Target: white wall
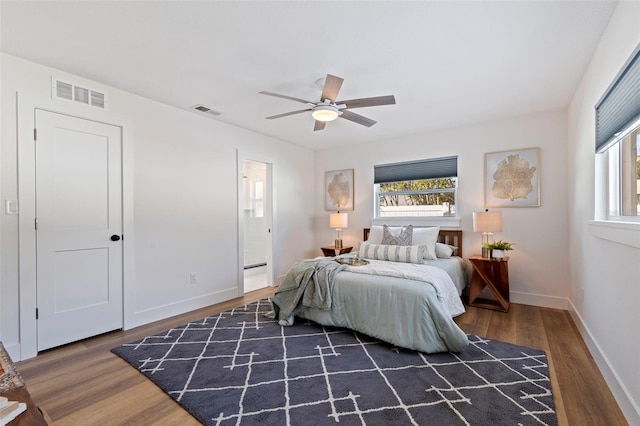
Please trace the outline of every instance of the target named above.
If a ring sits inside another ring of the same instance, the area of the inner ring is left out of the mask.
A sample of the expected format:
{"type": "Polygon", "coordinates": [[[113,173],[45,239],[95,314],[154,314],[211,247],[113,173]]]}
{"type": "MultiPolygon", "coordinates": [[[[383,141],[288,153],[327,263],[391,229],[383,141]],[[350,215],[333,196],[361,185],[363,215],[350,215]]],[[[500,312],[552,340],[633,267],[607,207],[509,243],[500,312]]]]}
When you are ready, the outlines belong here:
{"type": "Polygon", "coordinates": [[[331,244],[335,235],[328,226],[328,212],[324,211],[324,171],[353,168],[355,173],[355,210],[349,213],[349,228],[343,231],[344,245],[355,245],[362,237],[362,228],[370,226],[373,213],[373,165],[379,164],[458,155],[458,210],[464,235],[464,250],[466,256],[479,253],[481,248],[481,235],[472,233],[472,212],[483,210],[484,153],[533,147],[541,147],[541,206],[533,208],[502,208],[503,232],[495,235],[496,239],[503,239],[515,243],[515,250],[509,253],[510,288],[512,301],[537,305],[565,308],[569,292],[567,225],[567,186],[566,115],[564,111],[552,111],[434,132],[392,140],[320,151],[316,153],[316,247],[331,244]]]}
{"type": "MultiPolygon", "coordinates": [[[[228,299],[238,294],[238,267],[237,150],[257,156],[273,164],[274,208],[274,276],[279,277],[301,256],[313,254],[312,220],[314,194],[305,188],[314,180],[312,151],[225,124],[189,111],[178,109],[93,82],[88,81],[2,53],[1,94],[1,200],[17,198],[17,181],[16,90],[50,102],[50,75],[61,76],[106,91],[109,103],[105,118],[109,122],[116,116],[125,117],[125,192],[132,194],[128,210],[131,214],[128,233],[125,227],[125,263],[133,265],[130,278],[125,277],[125,291],[130,309],[125,315],[126,324],[134,326],[228,299]],[[191,271],[198,272],[200,282],[195,285],[188,284],[191,271]]],[[[18,262],[18,217],[1,214],[0,219],[1,251],[0,274],[0,338],[15,359],[19,359],[18,262]]],[[[64,113],[71,105],[65,101],[55,101],[56,109],[64,113]]]]}
{"type": "Polygon", "coordinates": [[[593,222],[596,207],[595,138],[595,105],[640,41],[640,2],[620,2],[604,34],[569,108],[568,119],[569,141],[569,231],[571,262],[571,291],[570,296],[572,316],[578,325],[592,353],[630,424],[640,425],[640,366],[638,359],[640,348],[640,224],[630,225],[622,229],[603,226],[593,222]],[[608,240],[620,231],[631,245],[608,240]],[[595,232],[607,238],[595,237],[595,232]]]}

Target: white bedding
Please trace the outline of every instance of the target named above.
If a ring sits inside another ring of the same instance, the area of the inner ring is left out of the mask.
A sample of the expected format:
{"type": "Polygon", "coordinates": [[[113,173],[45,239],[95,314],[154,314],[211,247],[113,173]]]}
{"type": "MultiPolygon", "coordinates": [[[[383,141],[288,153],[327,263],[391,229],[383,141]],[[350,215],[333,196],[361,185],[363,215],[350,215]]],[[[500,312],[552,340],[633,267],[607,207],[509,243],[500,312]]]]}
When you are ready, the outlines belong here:
{"type": "MultiPolygon", "coordinates": [[[[434,287],[438,298],[452,317],[458,316],[465,312],[464,307],[460,299],[460,295],[448,272],[443,269],[444,266],[450,267],[452,262],[444,262],[432,261],[432,265],[393,262],[370,259],[368,259],[369,264],[362,266],[350,266],[345,269],[353,273],[374,275],[399,278],[423,282],[434,287]]],[[[443,260],[452,260],[450,259],[440,259],[443,260]]]]}
{"type": "Polygon", "coordinates": [[[439,258],[436,260],[426,260],[424,264],[438,267],[444,270],[451,278],[458,292],[458,295],[462,295],[463,291],[469,282],[471,274],[471,266],[468,261],[458,256],[453,256],[449,258],[439,258]]]}
{"type": "MultiPolygon", "coordinates": [[[[448,258],[438,258],[435,260],[425,260],[424,264],[437,267],[445,271],[449,275],[457,290],[459,296],[461,296],[463,291],[468,284],[470,279],[472,267],[468,261],[458,256],[452,256],[448,258]]],[[[357,257],[357,253],[349,253],[338,257],[342,258],[347,257],[357,257]]],[[[366,259],[367,261],[371,261],[373,259],[366,259]]]]}

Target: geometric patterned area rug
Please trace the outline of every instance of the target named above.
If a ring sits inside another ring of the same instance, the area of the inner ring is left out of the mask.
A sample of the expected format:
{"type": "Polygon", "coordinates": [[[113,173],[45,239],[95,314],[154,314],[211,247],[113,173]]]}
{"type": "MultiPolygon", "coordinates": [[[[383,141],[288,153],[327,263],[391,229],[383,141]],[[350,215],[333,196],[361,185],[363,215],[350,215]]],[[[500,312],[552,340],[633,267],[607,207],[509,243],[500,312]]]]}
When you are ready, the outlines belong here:
{"type": "Polygon", "coordinates": [[[0,394],[16,389],[25,385],[20,374],[16,371],[13,363],[1,341],[0,344],[0,394]]]}
{"type": "Polygon", "coordinates": [[[484,339],[470,334],[470,346],[462,353],[427,354],[399,348],[347,329],[327,327],[300,320],[292,327],[283,327],[262,315],[271,309],[270,300],[263,300],[127,344],[112,350],[150,379],[202,423],[208,425],[426,425],[557,425],[545,353],[540,350],[484,339]]]}

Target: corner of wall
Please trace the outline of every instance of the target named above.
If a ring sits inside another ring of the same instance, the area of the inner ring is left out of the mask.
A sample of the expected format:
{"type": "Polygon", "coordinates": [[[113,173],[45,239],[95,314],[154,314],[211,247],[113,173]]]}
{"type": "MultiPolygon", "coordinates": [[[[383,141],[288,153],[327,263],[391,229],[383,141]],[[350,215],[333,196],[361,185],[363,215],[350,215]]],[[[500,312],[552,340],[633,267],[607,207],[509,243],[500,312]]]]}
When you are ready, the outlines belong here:
{"type": "Polygon", "coordinates": [[[14,362],[22,361],[20,344],[18,343],[16,344],[8,345],[4,347],[6,351],[14,362]]]}

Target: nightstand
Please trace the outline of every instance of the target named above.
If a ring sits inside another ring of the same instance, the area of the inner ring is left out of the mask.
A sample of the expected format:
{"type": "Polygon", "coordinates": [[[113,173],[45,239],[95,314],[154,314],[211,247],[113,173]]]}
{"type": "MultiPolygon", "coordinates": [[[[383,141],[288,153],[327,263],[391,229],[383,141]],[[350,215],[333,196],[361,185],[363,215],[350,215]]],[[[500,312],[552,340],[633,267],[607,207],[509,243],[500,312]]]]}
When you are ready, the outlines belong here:
{"type": "Polygon", "coordinates": [[[469,293],[469,305],[471,306],[492,309],[507,312],[510,304],[509,295],[508,257],[500,258],[484,258],[478,255],[473,255],[469,259],[473,267],[473,271],[469,293]],[[478,299],[478,296],[485,287],[488,287],[496,300],[478,299]]]}
{"type": "Polygon", "coordinates": [[[334,246],[324,246],[326,247],[321,247],[322,252],[325,257],[332,257],[343,254],[350,253],[353,248],[352,246],[347,247],[337,248],[334,246]]]}

